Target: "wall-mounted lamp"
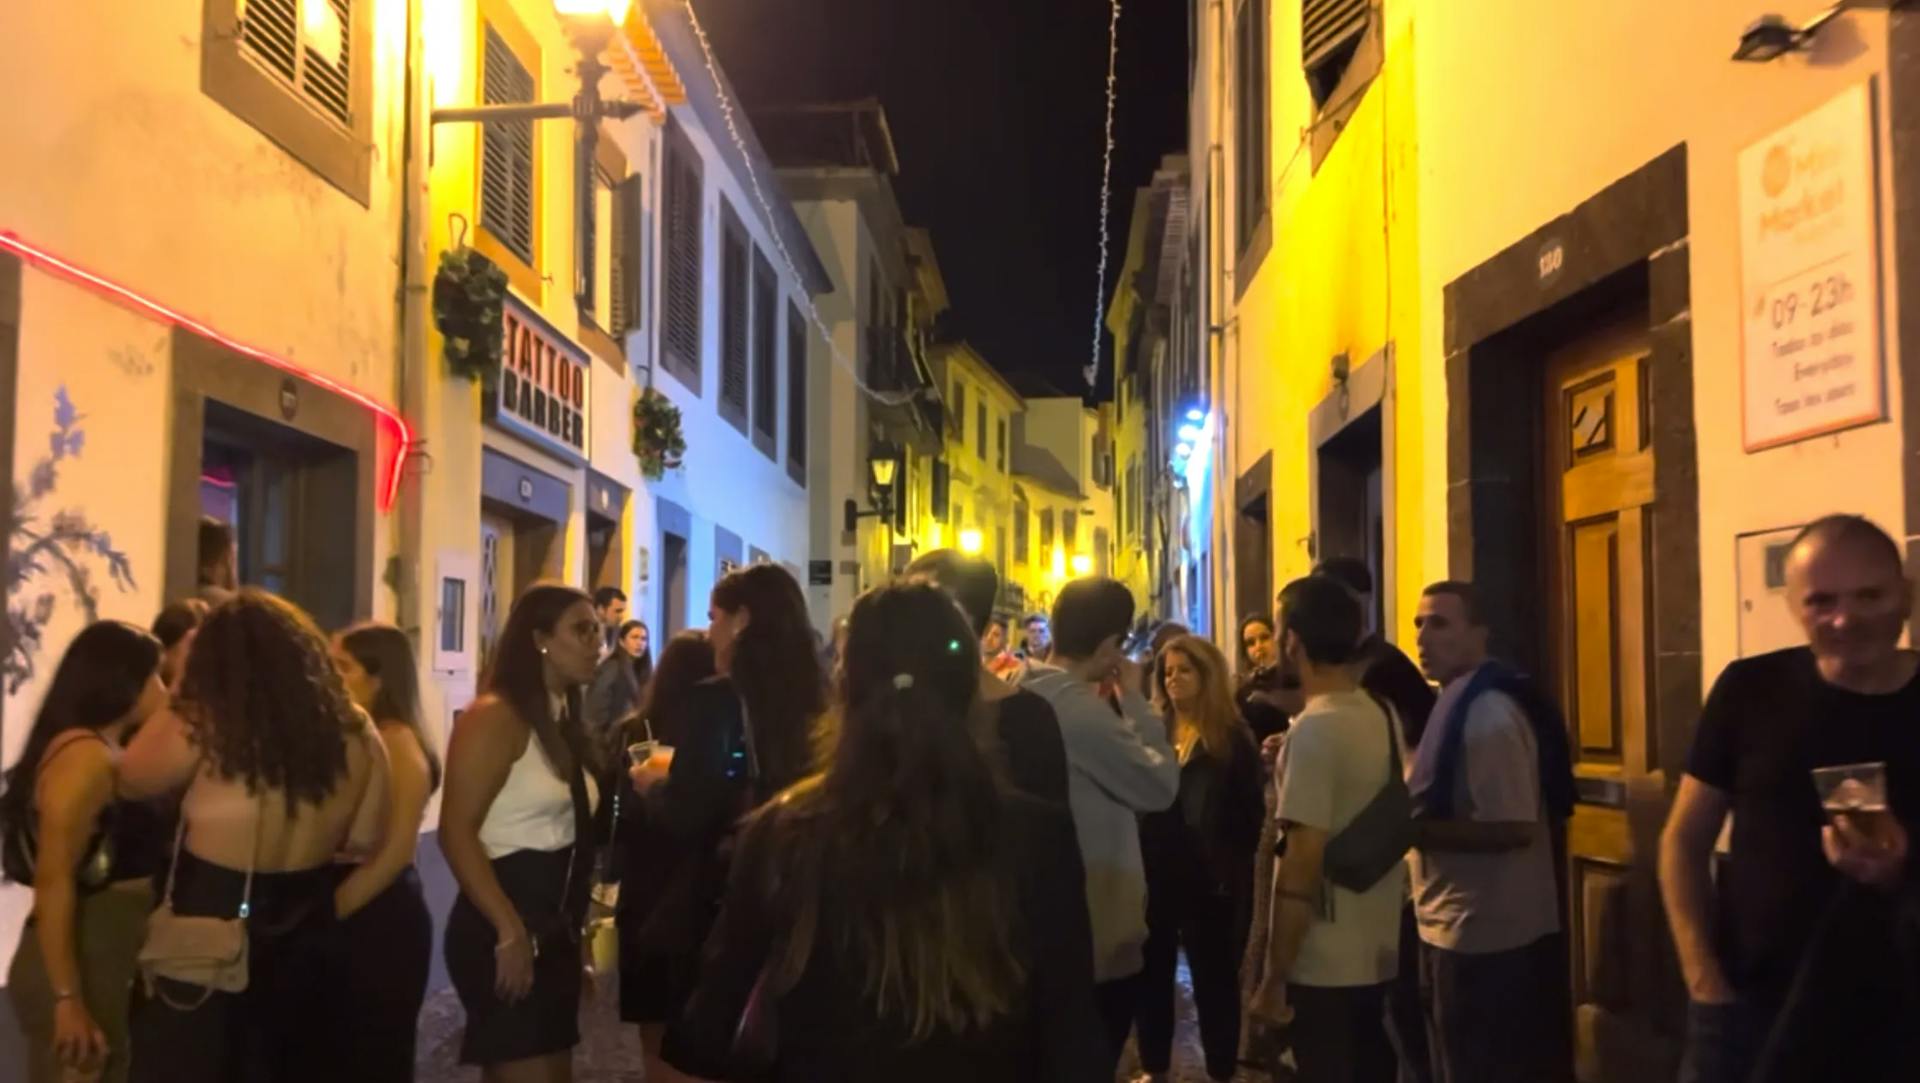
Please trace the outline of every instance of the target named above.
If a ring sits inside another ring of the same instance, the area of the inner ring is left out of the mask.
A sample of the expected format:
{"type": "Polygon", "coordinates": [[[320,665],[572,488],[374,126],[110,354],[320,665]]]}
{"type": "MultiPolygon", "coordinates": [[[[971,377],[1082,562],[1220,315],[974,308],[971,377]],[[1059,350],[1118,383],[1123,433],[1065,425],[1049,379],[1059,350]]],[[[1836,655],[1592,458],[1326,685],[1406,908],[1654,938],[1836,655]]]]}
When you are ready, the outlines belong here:
{"type": "Polygon", "coordinates": [[[1779,58],[1787,53],[1807,49],[1821,29],[1839,15],[1857,4],[1857,0],[1842,0],[1797,28],[1779,14],[1769,13],[1757,18],[1742,34],[1732,59],[1741,62],[1765,63],[1779,58]]]}
{"type": "Polygon", "coordinates": [[[984,540],[981,530],[969,528],[959,531],[957,545],[960,551],[968,555],[977,555],[981,553],[984,547],[984,540]]]}
{"type": "Polygon", "coordinates": [[[1090,556],[1083,553],[1072,555],[1070,563],[1073,573],[1077,576],[1085,576],[1091,573],[1092,561],[1090,556]]]}
{"type": "Polygon", "coordinates": [[[891,520],[893,489],[899,463],[896,451],[885,445],[874,445],[870,450],[869,467],[873,508],[862,511],[854,498],[847,498],[843,508],[844,532],[853,533],[857,528],[858,519],[876,516],[884,521],[891,520]]]}

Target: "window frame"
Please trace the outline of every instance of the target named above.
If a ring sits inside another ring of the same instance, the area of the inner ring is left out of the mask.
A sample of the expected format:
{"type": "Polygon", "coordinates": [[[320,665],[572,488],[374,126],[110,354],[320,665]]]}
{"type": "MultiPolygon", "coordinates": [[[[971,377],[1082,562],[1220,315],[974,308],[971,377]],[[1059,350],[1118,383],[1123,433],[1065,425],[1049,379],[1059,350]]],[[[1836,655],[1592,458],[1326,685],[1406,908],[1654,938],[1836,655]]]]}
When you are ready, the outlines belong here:
{"type": "MultiPolygon", "coordinates": [[[[373,143],[374,83],[373,0],[357,0],[349,5],[347,24],[342,27],[349,58],[348,80],[349,118],[344,126],[321,115],[297,86],[267,71],[246,55],[241,32],[241,0],[203,0],[200,85],[202,92],[357,203],[370,208],[373,143]]],[[[296,0],[295,15],[299,19],[298,3],[329,0],[296,0]]]]}
{"type": "Polygon", "coordinates": [[[753,245],[749,267],[750,312],[748,318],[749,357],[748,362],[748,393],[751,437],[755,447],[772,460],[778,461],[780,415],[779,382],[779,283],[772,264],[758,245],[753,245]]]}
{"type": "Polygon", "coordinates": [[[806,323],[797,301],[789,298],[786,308],[786,367],[788,432],[786,440],[788,476],[803,487],[807,487],[808,440],[809,368],[808,348],[810,343],[806,323]]]}
{"type": "Polygon", "coordinates": [[[660,366],[698,396],[703,396],[703,352],[706,291],[705,171],[703,161],[675,120],[669,117],[662,140],[659,212],[656,216],[660,242],[660,366]],[[676,245],[689,245],[687,260],[691,266],[682,278],[676,245]],[[683,301],[689,310],[684,316],[676,316],[676,307],[683,301]],[[676,211],[686,210],[685,221],[678,221],[676,211]]]}
{"type": "Polygon", "coordinates": [[[748,436],[752,378],[751,359],[751,261],[753,242],[744,222],[728,201],[722,199],[719,238],[719,291],[720,295],[717,403],[718,414],[744,436],[748,436]],[[728,386],[737,353],[738,395],[734,397],[728,386]]]}
{"type": "Polygon", "coordinates": [[[1242,294],[1271,245],[1271,33],[1268,0],[1239,0],[1234,26],[1235,210],[1236,295],[1242,294]]]}
{"type": "MultiPolygon", "coordinates": [[[[481,211],[484,201],[485,126],[476,131],[473,177],[474,247],[503,268],[513,286],[538,307],[545,303],[545,240],[541,213],[545,198],[545,149],[542,124],[526,120],[530,130],[531,184],[531,261],[526,260],[488,226],[481,211]]],[[[473,101],[485,103],[485,69],[486,35],[491,27],[531,78],[530,101],[539,102],[543,94],[542,54],[538,43],[513,14],[508,5],[492,0],[483,0],[477,5],[473,71],[473,101]]]]}

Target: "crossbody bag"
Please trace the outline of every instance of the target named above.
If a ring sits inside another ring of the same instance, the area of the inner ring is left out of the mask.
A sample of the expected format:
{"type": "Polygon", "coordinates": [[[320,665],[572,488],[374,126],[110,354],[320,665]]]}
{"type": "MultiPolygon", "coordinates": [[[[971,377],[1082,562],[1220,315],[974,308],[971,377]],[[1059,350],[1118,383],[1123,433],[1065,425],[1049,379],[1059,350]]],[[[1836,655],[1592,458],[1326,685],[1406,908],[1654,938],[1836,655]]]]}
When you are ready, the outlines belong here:
{"type": "Polygon", "coordinates": [[[242,992],[249,982],[249,941],[247,929],[252,884],[258,857],[262,796],[256,803],[250,846],[250,856],[242,896],[233,917],[182,915],[174,911],[173,896],[187,819],[181,815],[162,903],[148,918],[146,935],[137,960],[147,992],[175,1010],[190,1011],[202,1006],[215,992],[242,992]],[[169,996],[159,978],[200,987],[200,996],[189,1003],[169,996]]]}
{"type": "Polygon", "coordinates": [[[1361,811],[1326,844],[1323,856],[1323,875],[1328,882],[1357,894],[1369,890],[1402,861],[1414,842],[1413,801],[1404,776],[1393,709],[1377,697],[1370,697],[1385,717],[1388,752],[1388,775],[1382,787],[1361,811]]]}

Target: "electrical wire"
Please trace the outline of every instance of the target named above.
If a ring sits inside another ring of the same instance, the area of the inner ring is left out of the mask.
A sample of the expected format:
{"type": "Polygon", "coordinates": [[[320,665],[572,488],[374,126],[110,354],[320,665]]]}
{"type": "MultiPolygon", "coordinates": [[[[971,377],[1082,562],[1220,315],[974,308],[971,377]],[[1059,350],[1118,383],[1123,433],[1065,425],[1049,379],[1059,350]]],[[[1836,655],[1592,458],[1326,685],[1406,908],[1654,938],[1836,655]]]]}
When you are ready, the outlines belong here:
{"type": "Polygon", "coordinates": [[[1110,0],[1109,41],[1109,62],[1105,87],[1104,144],[1099,211],[1098,253],[1092,339],[1090,360],[1083,372],[1089,392],[1096,391],[1102,350],[1102,334],[1107,301],[1106,278],[1110,257],[1109,222],[1110,218],[1112,165],[1115,147],[1114,124],[1117,101],[1117,52],[1119,25],[1122,13],[1121,0],[1110,0]]]}
{"type": "MultiPolygon", "coordinates": [[[[684,0],[685,9],[702,51],[705,64],[719,102],[727,131],[744,165],[750,191],[764,214],[775,251],[788,274],[796,282],[805,281],[785,244],[777,225],[778,219],[764,190],[736,118],[736,109],[723,81],[707,34],[696,13],[692,0],[684,0]]],[[[912,391],[896,392],[877,389],[868,384],[852,361],[841,351],[808,292],[802,288],[797,297],[815,331],[830,351],[833,361],[848,372],[861,392],[882,405],[899,406],[912,402],[918,394],[912,391]]]]}

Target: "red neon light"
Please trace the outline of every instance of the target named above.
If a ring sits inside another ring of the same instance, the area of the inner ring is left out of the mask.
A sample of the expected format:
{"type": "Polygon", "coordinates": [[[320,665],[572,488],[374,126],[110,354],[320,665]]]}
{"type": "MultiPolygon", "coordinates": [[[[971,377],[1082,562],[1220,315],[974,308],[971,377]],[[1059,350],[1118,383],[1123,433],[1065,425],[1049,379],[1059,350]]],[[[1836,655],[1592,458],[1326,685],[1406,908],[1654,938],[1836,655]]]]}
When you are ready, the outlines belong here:
{"type": "Polygon", "coordinates": [[[143,314],[215,342],[235,352],[301,378],[358,403],[390,425],[395,439],[395,452],[377,496],[380,511],[390,510],[395,500],[404,464],[415,438],[411,428],[397,411],[361,392],[324,375],[306,369],[280,357],[238,341],[185,314],[108,279],[88,271],[47,250],[31,244],[10,231],[0,229],[0,250],[11,251],[32,265],[88,287],[143,314]]]}

